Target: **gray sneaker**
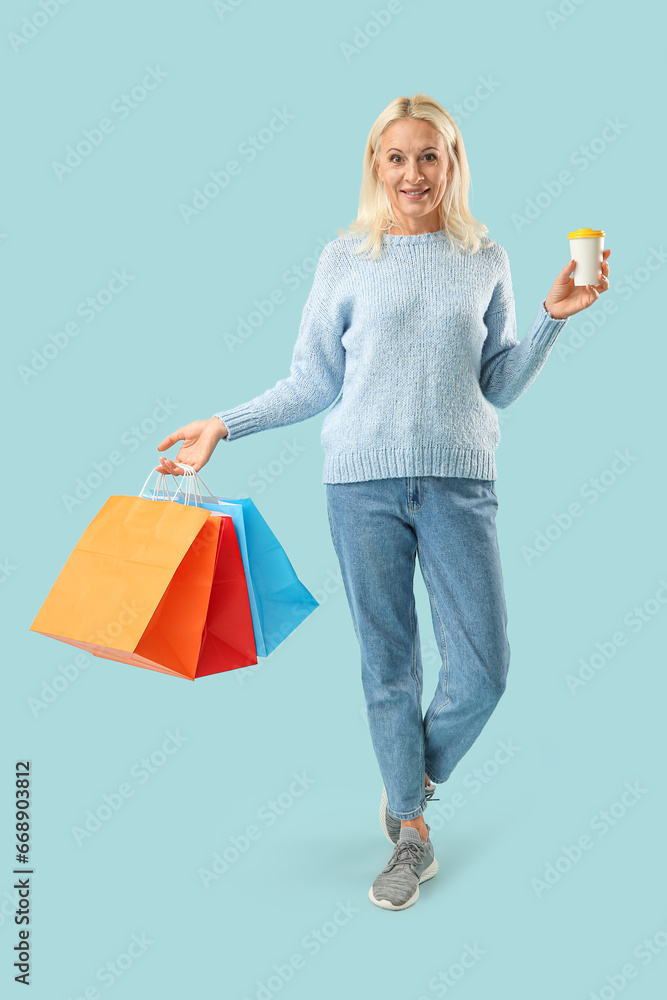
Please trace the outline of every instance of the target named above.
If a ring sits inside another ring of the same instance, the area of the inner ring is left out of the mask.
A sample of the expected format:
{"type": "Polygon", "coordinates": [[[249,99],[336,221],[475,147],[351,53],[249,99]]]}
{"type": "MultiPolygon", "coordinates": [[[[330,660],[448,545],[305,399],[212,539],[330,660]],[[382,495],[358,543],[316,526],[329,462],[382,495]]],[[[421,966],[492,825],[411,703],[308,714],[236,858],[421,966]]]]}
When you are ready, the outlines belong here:
{"type": "Polygon", "coordinates": [[[402,828],[390,860],[378,876],[369,891],[369,900],[379,907],[394,910],[403,909],[413,904],[418,899],[420,883],[434,876],[438,870],[438,863],[435,859],[431,840],[423,842],[416,828],[407,826],[402,828]]]}
{"type": "MultiPolygon", "coordinates": [[[[387,797],[386,790],[383,786],[380,808],[380,822],[383,832],[388,840],[394,844],[398,842],[401,826],[401,821],[395,818],[388,813],[387,806],[388,802],[387,797]]],[[[436,789],[435,784],[431,783],[425,789],[427,804],[432,798],[436,789]]],[[[436,798],[435,801],[440,801],[436,798]]]]}

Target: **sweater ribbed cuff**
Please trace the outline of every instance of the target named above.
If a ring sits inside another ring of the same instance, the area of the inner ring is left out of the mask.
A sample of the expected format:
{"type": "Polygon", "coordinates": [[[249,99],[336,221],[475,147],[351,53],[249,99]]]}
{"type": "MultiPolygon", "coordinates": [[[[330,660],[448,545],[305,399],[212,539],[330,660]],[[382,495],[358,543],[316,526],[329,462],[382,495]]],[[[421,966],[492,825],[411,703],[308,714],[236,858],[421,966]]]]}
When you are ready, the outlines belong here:
{"type": "Polygon", "coordinates": [[[243,404],[226,411],[221,411],[213,414],[223,421],[228,430],[228,434],[221,440],[228,441],[256,432],[260,430],[260,423],[257,416],[256,410],[248,404],[243,404]]]}
{"type": "Polygon", "coordinates": [[[567,324],[569,316],[563,319],[556,319],[552,317],[546,308],[545,303],[543,299],[539,307],[537,315],[533,324],[533,342],[538,342],[541,347],[550,350],[562,328],[567,324]]]}

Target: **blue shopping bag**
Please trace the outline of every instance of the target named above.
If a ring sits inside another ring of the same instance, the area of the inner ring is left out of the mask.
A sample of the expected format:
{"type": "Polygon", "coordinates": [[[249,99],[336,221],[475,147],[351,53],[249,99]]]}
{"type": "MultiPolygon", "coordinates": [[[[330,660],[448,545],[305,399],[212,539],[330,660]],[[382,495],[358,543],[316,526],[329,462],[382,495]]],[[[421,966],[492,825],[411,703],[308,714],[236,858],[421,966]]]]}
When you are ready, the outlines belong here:
{"type": "Polygon", "coordinates": [[[161,485],[146,494],[143,488],[140,495],[202,507],[231,517],[239,546],[245,572],[254,631],[257,656],[266,657],[309,616],[319,603],[300,581],[285,551],[252,500],[248,498],[238,499],[214,496],[191,467],[177,463],[185,469],[184,488],[170,493],[165,484],[166,477],[162,477],[161,485]],[[202,494],[200,486],[207,490],[208,495],[202,494]]]}

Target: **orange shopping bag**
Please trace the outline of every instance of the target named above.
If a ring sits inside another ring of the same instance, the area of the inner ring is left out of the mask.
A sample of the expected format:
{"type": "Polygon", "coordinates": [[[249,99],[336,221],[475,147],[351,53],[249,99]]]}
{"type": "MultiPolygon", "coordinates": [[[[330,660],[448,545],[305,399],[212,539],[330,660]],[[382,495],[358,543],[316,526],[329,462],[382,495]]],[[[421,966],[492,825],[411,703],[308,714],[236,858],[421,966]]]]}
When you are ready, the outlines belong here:
{"type": "MultiPolygon", "coordinates": [[[[79,540],[31,626],[31,630],[53,637],[101,657],[195,680],[216,563],[222,518],[200,508],[130,496],[110,496],[79,540]]],[[[257,663],[256,655],[246,662],[257,663]]]]}

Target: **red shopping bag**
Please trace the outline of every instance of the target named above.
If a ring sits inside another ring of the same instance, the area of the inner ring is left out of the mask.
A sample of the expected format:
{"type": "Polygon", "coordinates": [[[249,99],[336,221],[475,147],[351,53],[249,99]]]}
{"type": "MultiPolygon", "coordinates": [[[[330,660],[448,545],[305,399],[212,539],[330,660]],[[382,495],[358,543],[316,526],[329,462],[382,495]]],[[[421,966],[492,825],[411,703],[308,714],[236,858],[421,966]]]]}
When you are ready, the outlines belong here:
{"type": "Polygon", "coordinates": [[[195,677],[226,671],[257,663],[257,657],[251,611],[243,563],[232,519],[228,516],[217,517],[221,523],[217,555],[208,608],[195,677]]]}

